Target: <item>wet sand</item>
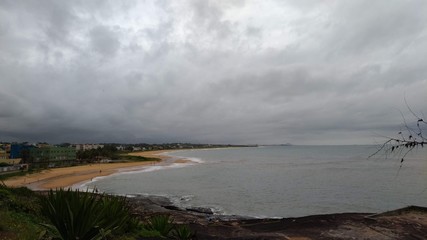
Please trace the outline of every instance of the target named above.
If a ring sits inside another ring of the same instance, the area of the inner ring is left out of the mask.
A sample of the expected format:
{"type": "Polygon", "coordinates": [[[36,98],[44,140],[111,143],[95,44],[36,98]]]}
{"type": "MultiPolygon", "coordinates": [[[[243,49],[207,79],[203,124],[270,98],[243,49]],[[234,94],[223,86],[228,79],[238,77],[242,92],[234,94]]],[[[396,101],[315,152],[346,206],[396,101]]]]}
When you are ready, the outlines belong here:
{"type": "MultiPolygon", "coordinates": [[[[110,175],[119,171],[120,170],[126,170],[130,171],[157,164],[160,162],[156,161],[147,161],[145,162],[131,162],[109,163],[98,163],[87,165],[69,167],[59,168],[55,168],[44,170],[38,173],[28,174],[25,176],[20,176],[11,178],[4,181],[7,186],[16,187],[26,186],[27,187],[34,190],[44,190],[69,187],[76,184],[92,180],[93,178],[110,175]]],[[[130,153],[129,155],[146,157],[159,159],[163,161],[170,157],[161,154],[167,151],[148,151],[146,152],[140,152],[130,153]]]]}

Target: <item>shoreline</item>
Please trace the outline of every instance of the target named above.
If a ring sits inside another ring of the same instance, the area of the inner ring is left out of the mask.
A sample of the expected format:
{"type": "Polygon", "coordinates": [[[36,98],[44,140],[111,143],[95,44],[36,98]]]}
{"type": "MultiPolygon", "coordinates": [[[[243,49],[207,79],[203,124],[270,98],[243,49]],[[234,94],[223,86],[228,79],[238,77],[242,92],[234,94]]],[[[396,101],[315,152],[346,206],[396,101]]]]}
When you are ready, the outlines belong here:
{"type": "MultiPolygon", "coordinates": [[[[279,217],[275,218],[267,217],[257,218],[246,216],[216,214],[209,208],[196,206],[184,207],[177,206],[167,197],[138,195],[127,198],[132,209],[132,213],[138,215],[140,219],[146,219],[154,215],[169,215],[178,223],[187,225],[197,233],[197,237],[201,239],[274,239],[302,240],[317,239],[425,239],[421,236],[427,236],[427,208],[412,206],[382,213],[342,212],[327,214],[317,214],[298,217],[279,217]]],[[[134,152],[129,155],[157,158],[161,161],[116,163],[104,163],[62,168],[49,169],[41,172],[23,176],[11,178],[5,181],[7,186],[13,186],[11,182],[16,181],[15,187],[25,186],[33,190],[38,190],[42,193],[47,190],[57,188],[60,182],[68,187],[90,181],[92,177],[103,177],[122,172],[138,171],[155,166],[169,166],[175,164],[190,164],[196,162],[180,157],[168,156],[167,154],[175,150],[160,151],[134,152]]]]}
{"type": "MultiPolygon", "coordinates": [[[[174,163],[168,163],[168,159],[173,158],[165,154],[175,150],[160,150],[158,151],[148,151],[131,153],[128,155],[137,156],[141,156],[149,158],[156,158],[161,161],[141,161],[110,163],[95,163],[86,165],[67,167],[47,169],[40,172],[28,174],[21,176],[13,177],[5,180],[3,183],[10,187],[26,187],[33,190],[46,190],[60,188],[65,188],[83,184],[92,180],[98,177],[105,177],[120,172],[130,172],[140,170],[148,167],[174,163]]],[[[177,163],[187,163],[192,161],[183,159],[177,159],[177,163]]]]}
{"type": "Polygon", "coordinates": [[[269,218],[256,218],[234,215],[217,215],[208,212],[201,208],[181,208],[174,206],[170,200],[164,197],[144,196],[137,196],[128,199],[133,212],[143,219],[147,219],[154,215],[167,215],[172,217],[176,223],[188,225],[196,234],[199,239],[275,239],[298,240],[325,239],[382,239],[386,240],[397,239],[425,239],[421,236],[427,236],[427,207],[410,206],[390,211],[378,213],[348,212],[310,215],[299,217],[269,218]]]}

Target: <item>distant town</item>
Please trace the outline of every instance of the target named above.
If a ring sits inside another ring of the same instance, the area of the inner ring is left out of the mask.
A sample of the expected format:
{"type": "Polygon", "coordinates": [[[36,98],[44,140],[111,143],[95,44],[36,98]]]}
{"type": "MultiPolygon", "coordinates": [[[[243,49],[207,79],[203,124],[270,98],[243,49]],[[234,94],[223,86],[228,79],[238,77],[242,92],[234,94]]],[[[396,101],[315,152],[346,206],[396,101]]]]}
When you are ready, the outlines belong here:
{"type": "Polygon", "coordinates": [[[32,143],[24,142],[20,143],[14,142],[0,142],[0,174],[25,170],[32,169],[70,166],[89,163],[100,162],[118,161],[123,160],[146,160],[142,157],[135,157],[127,155],[126,153],[144,151],[167,150],[192,149],[211,148],[242,147],[249,147],[254,145],[234,145],[212,144],[173,143],[155,144],[141,143],[137,144],[103,143],[93,144],[74,144],[70,143],[52,144],[45,142],[32,143]]]}

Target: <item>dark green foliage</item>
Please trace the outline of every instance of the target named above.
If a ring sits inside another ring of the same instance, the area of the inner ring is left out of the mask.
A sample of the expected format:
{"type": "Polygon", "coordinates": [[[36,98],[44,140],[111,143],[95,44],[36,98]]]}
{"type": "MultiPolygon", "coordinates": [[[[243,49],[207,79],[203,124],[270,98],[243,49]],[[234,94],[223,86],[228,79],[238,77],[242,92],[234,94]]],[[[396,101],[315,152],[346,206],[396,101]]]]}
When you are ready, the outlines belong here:
{"type": "Polygon", "coordinates": [[[0,167],[5,167],[12,166],[12,165],[4,162],[0,162],[0,167]]]}
{"type": "Polygon", "coordinates": [[[1,175],[0,176],[0,180],[5,180],[12,177],[19,176],[24,176],[29,173],[26,171],[20,171],[18,172],[4,173],[1,175]]]}
{"type": "Polygon", "coordinates": [[[0,184],[0,208],[6,208],[10,210],[21,212],[37,214],[40,212],[39,197],[32,191],[25,187],[15,188],[9,188],[3,184],[0,184]]]}
{"type": "Polygon", "coordinates": [[[42,213],[51,221],[52,225],[45,225],[54,233],[63,239],[77,239],[81,240],[98,239],[102,239],[111,234],[118,234],[133,230],[136,226],[137,222],[131,216],[125,201],[125,198],[105,195],[100,195],[84,192],[60,189],[56,191],[51,190],[46,198],[42,203],[42,213]]]}
{"type": "Polygon", "coordinates": [[[184,225],[177,225],[173,223],[173,219],[167,215],[158,215],[156,216],[152,216],[144,226],[140,232],[140,237],[154,237],[158,238],[179,239],[186,240],[195,238],[194,232],[190,230],[188,226],[184,225]]]}
{"type": "MultiPolygon", "coordinates": [[[[50,239],[50,238],[45,229],[39,224],[42,220],[34,215],[32,215],[20,212],[0,210],[0,236],[4,236],[1,234],[3,233],[10,237],[5,239],[28,240],[43,239],[50,239]]],[[[5,238],[0,237],[1,240],[5,238]]]]}
{"type": "Polygon", "coordinates": [[[176,227],[172,230],[171,234],[170,234],[172,238],[182,240],[186,240],[195,239],[195,233],[186,225],[181,225],[176,227]]]}
{"type": "MultiPolygon", "coordinates": [[[[127,153],[122,151],[122,152],[118,151],[115,146],[111,145],[106,145],[102,148],[94,149],[82,151],[82,150],[77,152],[77,158],[83,160],[93,161],[100,158],[106,158],[114,160],[121,160],[142,161],[157,161],[160,159],[154,158],[148,158],[141,156],[137,156],[127,155],[127,153]]],[[[129,148],[132,149],[132,147],[129,148]]]]}
{"type": "Polygon", "coordinates": [[[97,158],[98,157],[103,157],[113,159],[118,159],[118,152],[115,146],[111,145],[106,145],[102,148],[100,148],[82,151],[78,151],[77,153],[77,157],[78,159],[89,160],[93,160],[97,158]]]}
{"type": "Polygon", "coordinates": [[[120,155],[120,158],[125,160],[138,161],[158,161],[161,159],[155,158],[149,158],[141,156],[124,155],[120,155]]]}
{"type": "Polygon", "coordinates": [[[37,239],[41,240],[54,239],[108,239],[131,240],[138,236],[144,238],[194,239],[194,233],[186,226],[177,226],[169,216],[157,216],[150,218],[146,224],[142,225],[137,218],[131,216],[125,198],[68,190],[51,191],[45,196],[25,188],[10,188],[0,183],[0,239],[23,240],[37,239]],[[7,235],[7,238],[1,238],[7,235]]]}
{"type": "Polygon", "coordinates": [[[1,183],[0,184],[0,239],[15,239],[19,240],[26,239],[30,240],[37,239],[50,239],[43,227],[39,224],[46,220],[39,216],[40,210],[40,199],[38,195],[26,188],[10,188],[1,183]]]}
{"type": "Polygon", "coordinates": [[[161,236],[167,237],[170,233],[174,227],[173,221],[169,216],[165,215],[158,215],[150,218],[144,228],[150,231],[158,232],[161,236]]]}

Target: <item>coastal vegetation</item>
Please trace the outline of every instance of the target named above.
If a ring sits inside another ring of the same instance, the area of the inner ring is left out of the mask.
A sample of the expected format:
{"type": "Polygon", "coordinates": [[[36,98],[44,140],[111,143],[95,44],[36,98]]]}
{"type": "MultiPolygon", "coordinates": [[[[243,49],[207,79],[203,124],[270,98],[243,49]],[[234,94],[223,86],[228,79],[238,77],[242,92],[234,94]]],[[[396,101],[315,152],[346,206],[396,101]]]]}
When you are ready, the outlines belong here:
{"type": "Polygon", "coordinates": [[[46,228],[38,223],[45,223],[48,221],[41,215],[41,198],[34,192],[26,188],[10,188],[0,183],[0,239],[8,239],[12,240],[17,239],[29,240],[32,239],[48,239],[46,228]]]}
{"type": "Polygon", "coordinates": [[[195,238],[195,233],[186,225],[178,225],[174,224],[173,220],[170,216],[166,215],[157,215],[150,217],[146,223],[142,225],[140,232],[140,237],[155,237],[159,238],[178,239],[191,239],[195,238]]]}
{"type": "Polygon", "coordinates": [[[102,148],[93,149],[87,150],[81,150],[77,152],[77,159],[86,160],[93,160],[97,159],[101,157],[116,160],[114,159],[119,159],[120,154],[116,147],[112,145],[106,145],[102,148]]]}
{"type": "Polygon", "coordinates": [[[33,168],[30,167],[28,170],[22,170],[18,171],[8,172],[1,174],[0,175],[0,181],[2,181],[13,177],[22,176],[26,176],[28,174],[37,173],[35,172],[39,172],[42,170],[33,168]]]}
{"type": "Polygon", "coordinates": [[[128,155],[128,151],[121,151],[117,150],[117,148],[112,145],[106,145],[102,148],[93,149],[87,150],[81,150],[77,152],[77,157],[80,161],[84,161],[89,162],[99,161],[103,159],[114,160],[137,161],[156,161],[159,159],[153,158],[149,158],[141,156],[134,156],[128,155]]]}
{"type": "Polygon", "coordinates": [[[86,192],[82,192],[78,190],[74,191],[70,189],[66,190],[61,189],[54,191],[50,190],[48,194],[41,202],[41,214],[50,220],[51,224],[44,224],[49,230],[52,235],[60,239],[103,239],[110,235],[121,235],[125,233],[130,233],[134,232],[138,224],[138,220],[131,216],[124,197],[111,196],[103,194],[98,194],[86,192]]]}
{"type": "Polygon", "coordinates": [[[45,240],[56,239],[78,239],[83,240],[106,239],[115,239],[124,240],[139,239],[147,237],[175,239],[192,239],[196,235],[185,225],[176,225],[170,217],[165,215],[153,216],[146,221],[142,221],[139,216],[132,214],[127,200],[123,197],[79,191],[59,189],[55,191],[43,192],[34,192],[24,187],[18,188],[12,188],[0,183],[0,239],[20,240],[33,239],[45,240]]]}

